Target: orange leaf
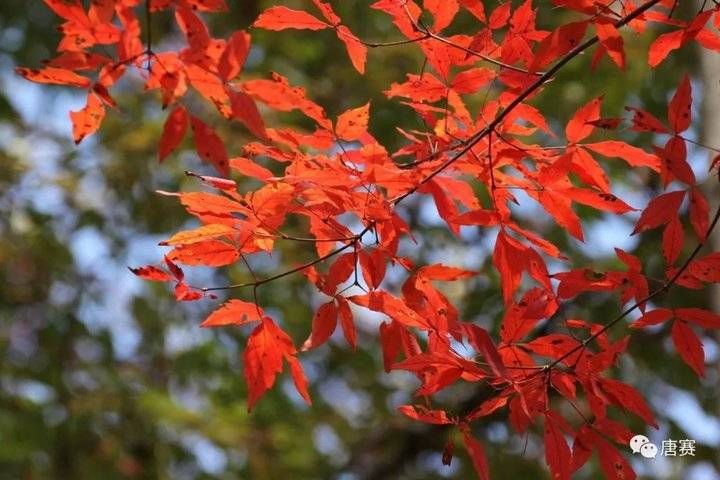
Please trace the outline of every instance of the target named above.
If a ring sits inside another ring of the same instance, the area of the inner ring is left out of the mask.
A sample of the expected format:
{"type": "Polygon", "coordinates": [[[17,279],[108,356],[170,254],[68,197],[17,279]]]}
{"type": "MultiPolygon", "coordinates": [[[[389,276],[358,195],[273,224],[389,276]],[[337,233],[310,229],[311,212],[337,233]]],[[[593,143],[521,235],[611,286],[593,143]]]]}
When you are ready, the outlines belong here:
{"type": "Polygon", "coordinates": [[[368,121],[370,104],[368,101],[364,106],[348,110],[341,114],[338,118],[335,131],[338,137],[344,140],[349,141],[357,140],[367,133],[368,121]]]}
{"type": "Polygon", "coordinates": [[[73,126],[73,135],[75,143],[78,144],[87,136],[96,132],[105,116],[105,109],[102,100],[95,93],[89,93],[87,99],[87,104],[82,110],[76,111],[72,111],[69,113],[73,126]]]}
{"type": "Polygon", "coordinates": [[[253,303],[246,302],[236,299],[232,299],[210,314],[205,321],[200,324],[201,327],[215,327],[231,325],[241,325],[257,321],[261,321],[265,315],[261,308],[253,303]]]}
{"type": "Polygon", "coordinates": [[[252,409],[257,400],[274,385],[277,375],[282,372],[282,362],[284,357],[289,362],[291,369],[291,373],[297,389],[308,404],[311,403],[307,390],[307,383],[301,365],[295,356],[296,350],[290,337],[268,317],[264,317],[249,337],[244,353],[244,374],[248,388],[248,411],[252,409]]]}
{"type": "Polygon", "coordinates": [[[193,230],[184,231],[176,234],[166,241],[161,243],[161,245],[182,245],[195,243],[224,236],[230,236],[237,231],[233,228],[224,224],[208,224],[193,230]]]}
{"type": "Polygon", "coordinates": [[[54,84],[63,85],[81,88],[89,88],[91,85],[91,80],[72,71],[63,68],[47,67],[40,69],[32,69],[19,67],[14,70],[26,79],[37,83],[54,84]]]}
{"type": "Polygon", "coordinates": [[[331,27],[330,25],[320,20],[307,12],[295,10],[282,6],[275,6],[267,9],[261,13],[253,24],[254,27],[278,31],[286,29],[302,29],[319,30],[331,27]]]}
{"type": "Polygon", "coordinates": [[[167,257],[182,264],[195,266],[198,265],[218,267],[232,264],[239,259],[239,253],[235,247],[227,243],[217,240],[208,240],[186,245],[180,245],[168,253],[167,257]]]}
{"type": "Polygon", "coordinates": [[[348,55],[354,67],[360,74],[364,74],[367,55],[367,48],[345,25],[339,25],[336,30],[336,33],[339,39],[345,44],[348,55]]]}
{"type": "Polygon", "coordinates": [[[250,35],[246,32],[241,30],[233,33],[231,37],[227,40],[226,46],[222,54],[218,63],[218,72],[222,78],[227,81],[236,77],[242,70],[250,50],[250,35]]]}
{"type": "Polygon", "coordinates": [[[254,101],[250,96],[243,92],[238,91],[230,93],[231,99],[231,108],[234,118],[240,121],[257,137],[263,139],[267,139],[267,134],[264,122],[254,101]]]}
{"type": "Polygon", "coordinates": [[[163,282],[166,281],[170,281],[174,278],[170,274],[159,268],[151,265],[146,266],[134,268],[128,267],[131,272],[136,275],[146,280],[163,282]]]}

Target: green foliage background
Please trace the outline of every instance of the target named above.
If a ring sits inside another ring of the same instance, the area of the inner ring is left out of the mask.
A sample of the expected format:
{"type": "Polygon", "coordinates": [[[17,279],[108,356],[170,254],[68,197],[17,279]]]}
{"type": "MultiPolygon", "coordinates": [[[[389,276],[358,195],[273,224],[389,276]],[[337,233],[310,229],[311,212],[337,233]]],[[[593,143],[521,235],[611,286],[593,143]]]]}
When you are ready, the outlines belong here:
{"type": "MultiPolygon", "coordinates": [[[[384,374],[376,337],[376,318],[362,320],[359,349],[352,353],[341,338],[301,357],[312,381],[313,408],[305,407],[284,377],[248,416],[241,370],[241,354],[247,329],[201,330],[196,325],[218,302],[176,304],[165,286],[138,282],[124,266],[156,262],[163,253],[157,242],[191,222],[178,203],[153,191],[199,189],[183,170],[207,171],[186,142],[182,153],[157,166],[156,147],[165,115],[154,95],[140,93],[140,81],[123,82],[117,94],[119,109],[109,114],[100,133],[78,149],[71,143],[66,112],[84,103],[76,91],[26,84],[12,74],[15,66],[38,66],[53,54],[58,39],[57,20],[41,1],[6,0],[0,3],[0,473],[2,479],[378,479],[473,478],[469,462],[459,445],[452,467],[442,467],[439,455],[450,434],[445,429],[414,424],[393,411],[395,406],[410,401],[417,382],[403,373],[384,374]]],[[[424,128],[409,108],[387,100],[382,93],[393,82],[422,69],[422,56],[413,45],[371,50],[366,76],[357,75],[332,32],[252,32],[254,48],[244,75],[264,78],[274,69],[306,88],[331,118],[348,108],[372,101],[372,132],[390,149],[403,142],[394,127],[424,128]]],[[[605,116],[619,116],[625,104],[642,105],[662,118],[669,93],[683,72],[694,68],[693,54],[676,55],[656,71],[649,71],[645,59],[649,35],[628,41],[628,70],[622,75],[605,60],[596,73],[589,73],[589,55],[571,64],[535,101],[559,130],[577,107],[596,95],[605,94],[605,116]]],[[[718,363],[700,383],[667,346],[667,332],[637,334],[617,374],[647,394],[663,422],[658,438],[690,438],[683,423],[662,415],[672,385],[689,393],[717,423],[718,363]]],[[[431,259],[470,264],[488,273],[491,237],[474,232],[454,239],[417,200],[403,211],[422,240],[412,253],[419,262],[431,259]]],[[[501,414],[478,426],[477,435],[485,441],[495,478],[546,478],[537,430],[525,437],[512,433],[501,414]]],[[[312,311],[319,301],[300,275],[261,288],[260,302],[279,319],[299,344],[308,334],[312,311]]],[[[447,292],[463,310],[463,318],[495,329],[502,313],[497,275],[489,274],[447,292]]],[[[675,460],[655,468],[637,462],[647,478],[718,478],[719,455],[712,444],[700,444],[696,457],[675,460]]],[[[339,14],[362,39],[386,41],[400,38],[386,16],[369,9],[366,1],[334,2],[339,14]]],[[[592,260],[598,269],[618,264],[612,257],[593,255],[593,243],[606,233],[599,228],[583,250],[554,225],[527,214],[528,225],[542,229],[575,259],[592,260]]],[[[231,1],[230,13],[206,17],[217,37],[247,26],[270,1],[231,1]]],[[[567,309],[568,316],[602,321],[618,312],[617,299],[587,294],[567,309]]],[[[222,131],[232,153],[251,138],[238,126],[228,127],[199,100],[190,107],[222,131]]],[[[273,260],[256,265],[266,274],[312,254],[307,246],[288,243],[273,260]]],[[[438,396],[450,410],[462,411],[488,392],[458,387],[438,396]]],[[[644,204],[644,189],[659,189],[654,179],[609,168],[633,192],[636,207],[644,204]]],[[[636,249],[655,276],[662,277],[657,236],[647,235],[636,249]]],[[[247,274],[239,267],[219,272],[192,272],[198,284],[221,284],[243,280],[247,274]]],[[[159,48],[172,48],[179,42],[170,17],[159,15],[152,20],[159,48]]],[[[538,23],[546,29],[567,19],[544,7],[538,23]]],[[[666,302],[704,302],[703,294],[669,293],[666,302]]],[[[269,124],[304,123],[301,117],[268,113],[269,124]]],[[[583,469],[577,478],[599,479],[595,464],[583,469]]],[[[472,18],[465,16],[454,29],[472,28],[472,18]]],[[[717,344],[708,339],[710,360],[718,355],[717,344]]],[[[310,2],[283,2],[310,11],[310,2]]],[[[469,101],[476,110],[484,94],[469,101]]],[[[588,222],[600,220],[581,211],[588,222]]],[[[636,139],[646,147],[651,138],[636,139]]]]}

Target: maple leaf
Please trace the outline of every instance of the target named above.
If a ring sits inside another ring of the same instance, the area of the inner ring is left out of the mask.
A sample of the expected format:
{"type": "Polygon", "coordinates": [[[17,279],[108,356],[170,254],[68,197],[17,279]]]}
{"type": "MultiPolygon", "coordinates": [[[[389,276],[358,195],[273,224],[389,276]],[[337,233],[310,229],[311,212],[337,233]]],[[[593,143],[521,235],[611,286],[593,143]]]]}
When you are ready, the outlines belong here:
{"type": "Polygon", "coordinates": [[[233,325],[241,325],[257,321],[262,321],[265,315],[262,309],[258,306],[254,304],[236,299],[232,299],[224,304],[218,309],[211,313],[200,325],[202,327],[215,327],[233,325]]]}
{"type": "Polygon", "coordinates": [[[702,344],[698,337],[686,322],[682,320],[674,320],[671,330],[671,336],[675,347],[680,356],[686,364],[692,368],[698,376],[703,377],[705,369],[704,362],[704,352],[702,344]]]}
{"type": "Polygon", "coordinates": [[[326,342],[335,330],[337,325],[338,315],[338,309],[333,300],[320,306],[317,310],[313,319],[312,333],[302,346],[303,351],[314,348],[326,342]]]}
{"type": "Polygon", "coordinates": [[[548,411],[545,417],[545,428],[544,432],[545,456],[546,462],[550,468],[554,479],[563,480],[569,480],[571,472],[571,463],[572,457],[570,449],[565,440],[563,433],[558,424],[561,419],[555,412],[548,411]]]}
{"type": "Polygon", "coordinates": [[[685,191],[676,191],[663,194],[653,199],[643,211],[633,231],[632,235],[669,223],[676,216],[681,204],[685,197],[685,191]]]}
{"type": "Polygon", "coordinates": [[[68,69],[50,66],[40,69],[32,69],[19,67],[14,70],[28,80],[38,83],[65,85],[80,88],[89,88],[91,85],[91,80],[68,69]]]}
{"type": "Polygon", "coordinates": [[[134,268],[128,267],[131,272],[136,275],[146,280],[163,282],[166,281],[170,281],[174,278],[170,274],[159,268],[151,265],[147,266],[134,268]]]}
{"type": "Polygon", "coordinates": [[[178,105],[170,114],[167,118],[163,128],[163,132],[159,142],[158,156],[159,162],[162,162],[171,152],[175,150],[182,140],[185,135],[189,121],[189,116],[184,107],[178,105]]]}
{"type": "Polygon", "coordinates": [[[404,405],[397,408],[399,412],[415,420],[430,424],[442,425],[455,423],[452,419],[448,417],[446,412],[442,410],[431,410],[419,405],[404,405]]]}
{"type": "Polygon", "coordinates": [[[463,437],[465,447],[471,459],[473,465],[481,480],[490,480],[489,467],[485,450],[481,443],[473,436],[469,426],[463,423],[460,427],[463,437]]]}
{"type": "Polygon", "coordinates": [[[229,167],[227,151],[223,142],[217,134],[207,125],[198,118],[194,116],[190,116],[190,124],[193,132],[196,148],[199,156],[204,160],[212,164],[221,175],[229,176],[229,167]]]}
{"type": "Polygon", "coordinates": [[[296,356],[296,350],[290,337],[268,317],[263,317],[260,324],[254,329],[249,338],[243,355],[244,361],[243,371],[248,387],[248,410],[250,411],[261,396],[274,385],[277,375],[283,371],[283,359],[287,361],[290,366],[291,374],[298,392],[308,404],[311,404],[307,383],[302,367],[296,356]]]}
{"type": "Polygon", "coordinates": [[[369,117],[370,104],[368,103],[363,106],[347,110],[339,116],[337,121],[335,131],[338,137],[343,140],[350,141],[358,140],[367,132],[369,117]]]}
{"type": "Polygon", "coordinates": [[[87,103],[85,107],[78,111],[72,111],[69,113],[73,126],[73,137],[76,144],[79,144],[83,139],[97,131],[105,116],[105,108],[103,103],[99,96],[93,93],[89,93],[87,97],[87,103]]]}
{"type": "Polygon", "coordinates": [[[328,24],[318,19],[307,12],[295,10],[282,6],[275,6],[267,9],[259,15],[253,24],[254,27],[277,31],[287,29],[299,29],[319,30],[331,27],[328,24]]]}

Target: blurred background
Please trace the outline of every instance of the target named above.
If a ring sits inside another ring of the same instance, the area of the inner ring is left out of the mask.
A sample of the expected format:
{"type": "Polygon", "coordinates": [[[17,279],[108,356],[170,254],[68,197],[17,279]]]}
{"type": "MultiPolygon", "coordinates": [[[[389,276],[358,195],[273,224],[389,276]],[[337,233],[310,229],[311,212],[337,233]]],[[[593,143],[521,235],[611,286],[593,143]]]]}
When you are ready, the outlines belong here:
{"type": "MultiPolygon", "coordinates": [[[[460,444],[450,467],[441,465],[441,450],[452,433],[446,429],[413,423],[395,412],[396,406],[412,401],[417,382],[404,372],[384,373],[376,335],[380,318],[357,313],[361,337],[354,353],[338,335],[326,346],[300,356],[311,381],[314,406],[306,407],[285,375],[249,416],[240,355],[249,329],[202,330],[197,325],[221,300],[177,304],[166,286],[137,280],[125,267],[157,262],[165,251],[156,243],[193,223],[175,199],[155,194],[155,190],[195,190],[203,188],[181,173],[186,169],[213,174],[197,157],[187,138],[182,151],[158,166],[156,149],[165,115],[155,94],[142,94],[139,74],[114,90],[120,107],[108,114],[100,133],[75,147],[67,112],[85,105],[82,92],[27,83],[13,73],[15,66],[37,67],[55,53],[58,19],[40,0],[0,1],[0,479],[397,479],[474,478],[470,464],[460,444]]],[[[386,100],[382,90],[423,68],[419,49],[409,46],[370,50],[366,76],[358,76],[332,32],[283,31],[253,31],[253,48],[244,77],[266,77],[275,70],[306,90],[333,117],[347,109],[372,101],[371,131],[389,150],[403,144],[395,127],[423,129],[422,123],[409,108],[386,100]]],[[[641,478],[707,480],[720,479],[720,411],[717,337],[703,337],[709,372],[700,381],[673,352],[666,329],[635,334],[616,374],[643,391],[660,419],[660,430],[647,433],[635,417],[622,418],[657,444],[666,439],[696,439],[695,457],[631,459],[641,478]]],[[[628,68],[622,75],[605,59],[595,74],[589,74],[590,54],[576,60],[534,101],[558,131],[577,108],[591,98],[604,93],[604,117],[621,116],[623,105],[641,106],[663,119],[668,99],[683,72],[692,73],[695,102],[693,138],[720,147],[720,68],[716,54],[683,50],[652,72],[645,64],[647,48],[655,32],[627,37],[628,68]]],[[[468,320],[496,329],[503,309],[497,276],[490,271],[493,233],[464,229],[461,238],[450,235],[427,200],[419,197],[402,208],[420,241],[411,254],[420,263],[434,260],[490,272],[446,291],[468,320]]],[[[640,255],[650,276],[663,277],[659,232],[629,238],[635,218],[604,217],[581,209],[588,239],[584,245],[566,236],[531,200],[523,198],[517,215],[563,248],[573,260],[592,263],[596,269],[620,268],[612,250],[615,245],[640,255]]],[[[538,429],[523,437],[509,430],[504,412],[477,425],[475,432],[486,445],[494,478],[547,478],[538,429]]],[[[259,301],[299,343],[308,336],[313,309],[320,301],[301,275],[263,286],[259,301]]],[[[333,2],[342,19],[364,40],[387,41],[400,38],[388,18],[362,2],[333,2]]],[[[618,195],[639,208],[662,187],[647,171],[629,173],[614,160],[602,163],[614,178],[618,195]]],[[[217,38],[248,26],[269,1],[229,0],[230,13],[205,17],[217,38]]],[[[601,322],[619,312],[618,300],[602,294],[585,294],[568,309],[568,314],[601,322]]],[[[194,111],[222,132],[232,153],[250,139],[244,130],[229,126],[197,100],[194,111]]],[[[222,284],[246,278],[243,268],[190,270],[192,284],[222,284]]],[[[269,274],[307,254],[307,245],[288,244],[258,269],[269,274]]],[[[661,300],[669,305],[709,306],[718,293],[673,290],[661,300]]],[[[160,48],[174,48],[181,41],[168,15],[155,15],[153,29],[160,48]]],[[[475,389],[461,386],[441,393],[437,400],[448,408],[458,410],[474,401],[475,389]]],[[[696,176],[707,179],[707,150],[691,151],[696,176]]],[[[547,9],[539,14],[538,25],[546,30],[568,19],[547,9]]],[[[292,123],[309,127],[301,117],[268,113],[268,124],[292,123]]],[[[619,135],[647,148],[655,138],[626,131],[619,135]]],[[[576,475],[581,479],[601,478],[595,459],[576,475]]],[[[450,32],[473,28],[473,18],[462,15],[450,32]]],[[[282,3],[312,12],[311,1],[282,3]]],[[[485,94],[467,100],[475,112],[485,94]]],[[[551,263],[553,272],[568,267],[551,263]]],[[[388,288],[401,279],[389,277],[388,288]]]]}

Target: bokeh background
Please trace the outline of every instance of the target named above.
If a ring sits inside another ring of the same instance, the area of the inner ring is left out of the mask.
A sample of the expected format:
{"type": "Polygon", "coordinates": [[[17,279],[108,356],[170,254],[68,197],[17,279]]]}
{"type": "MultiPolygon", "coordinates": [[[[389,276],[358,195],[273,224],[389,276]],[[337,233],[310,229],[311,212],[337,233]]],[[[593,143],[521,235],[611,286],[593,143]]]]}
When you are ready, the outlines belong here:
{"type": "MultiPolygon", "coordinates": [[[[108,115],[100,133],[77,147],[72,143],[67,112],[85,104],[81,92],[27,83],[13,73],[14,66],[36,67],[55,53],[58,19],[38,0],[0,1],[0,479],[336,479],[341,480],[474,478],[469,461],[459,444],[451,467],[442,466],[440,456],[450,431],[408,421],[395,412],[396,406],[411,401],[417,382],[406,372],[384,373],[376,335],[381,318],[359,313],[360,347],[353,353],[341,337],[301,357],[311,381],[314,406],[304,406],[285,376],[249,415],[240,362],[247,329],[202,330],[197,325],[221,300],[177,304],[165,286],[139,281],[125,267],[157,262],[163,253],[157,242],[193,223],[174,199],[155,194],[155,190],[190,190],[202,188],[181,173],[186,169],[213,174],[197,158],[191,144],[159,166],[155,152],[165,115],[155,95],[141,93],[140,76],[122,83],[115,92],[120,107],[108,115]]],[[[307,89],[332,117],[348,108],[372,101],[371,131],[390,149],[403,143],[394,127],[423,129],[423,124],[409,108],[387,100],[381,92],[423,66],[418,48],[408,46],[371,50],[366,76],[357,75],[332,32],[290,31],[278,33],[253,31],[253,49],[245,71],[246,77],[264,77],[276,70],[307,89]]],[[[641,478],[707,480],[720,479],[720,411],[717,337],[704,337],[708,374],[701,382],[674,354],[665,330],[637,333],[615,374],[644,392],[661,420],[660,430],[647,433],[654,440],[694,438],[698,445],[695,457],[632,459],[641,478]]],[[[535,101],[559,131],[579,104],[605,93],[604,116],[621,116],[624,104],[640,105],[663,119],[667,101],[683,72],[692,74],[695,102],[693,138],[720,147],[720,77],[717,54],[684,49],[654,71],[645,66],[646,50],[656,31],[626,37],[629,63],[623,75],[605,60],[594,74],[589,74],[589,55],[573,62],[535,101]]],[[[467,319],[495,329],[503,311],[498,279],[490,269],[493,233],[464,229],[461,238],[450,236],[427,201],[419,198],[403,207],[403,214],[414,227],[420,244],[403,246],[418,262],[437,261],[484,270],[487,274],[446,291],[467,319]]],[[[629,238],[635,218],[608,218],[582,210],[588,240],[584,245],[569,238],[526,198],[517,214],[579,261],[590,262],[598,269],[619,267],[612,250],[616,245],[644,257],[649,275],[663,277],[658,233],[629,238]]],[[[513,433],[501,413],[477,426],[476,433],[485,443],[495,478],[547,478],[537,429],[522,437],[513,433]]],[[[300,275],[262,287],[259,300],[300,343],[308,335],[313,308],[320,300],[300,275]]],[[[369,1],[332,2],[351,29],[366,40],[386,41],[400,38],[386,16],[368,8],[369,1]]],[[[605,162],[621,197],[638,208],[662,187],[646,172],[628,172],[616,163],[605,162]]],[[[247,26],[270,1],[230,0],[231,12],[206,17],[216,37],[247,26]]],[[[618,313],[618,300],[601,294],[586,294],[568,308],[568,314],[601,321],[618,313]]],[[[250,139],[244,130],[228,126],[198,100],[192,108],[222,131],[232,152],[250,139]]],[[[190,274],[194,284],[221,284],[243,280],[247,274],[241,267],[215,271],[195,269],[190,274]]],[[[269,274],[307,254],[307,245],[289,244],[255,268],[269,274]]],[[[710,306],[717,292],[675,290],[661,300],[670,305],[710,306]]],[[[169,16],[154,16],[153,29],[159,48],[173,48],[181,42],[169,16]]],[[[458,387],[442,393],[437,400],[453,410],[478,400],[476,388],[458,387]]],[[[707,178],[707,150],[692,150],[693,166],[699,178],[707,178]]],[[[304,118],[267,112],[270,125],[286,123],[309,127],[304,118]]],[[[544,8],[538,24],[545,29],[568,19],[544,8]]],[[[620,135],[645,147],[659,139],[623,131],[620,135]]],[[[600,479],[595,461],[578,472],[579,479],[600,479]]],[[[472,17],[461,16],[452,31],[472,27],[472,17]]],[[[311,1],[282,3],[311,11],[311,1]]],[[[468,100],[474,110],[491,90],[468,100]]],[[[646,430],[634,417],[626,419],[638,433],[646,430]]],[[[681,11],[696,8],[691,2],[681,2],[681,11]]],[[[401,278],[390,275],[389,288],[401,278]]]]}

